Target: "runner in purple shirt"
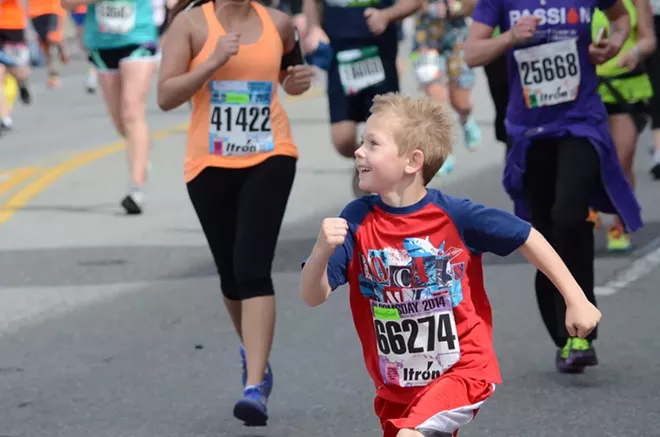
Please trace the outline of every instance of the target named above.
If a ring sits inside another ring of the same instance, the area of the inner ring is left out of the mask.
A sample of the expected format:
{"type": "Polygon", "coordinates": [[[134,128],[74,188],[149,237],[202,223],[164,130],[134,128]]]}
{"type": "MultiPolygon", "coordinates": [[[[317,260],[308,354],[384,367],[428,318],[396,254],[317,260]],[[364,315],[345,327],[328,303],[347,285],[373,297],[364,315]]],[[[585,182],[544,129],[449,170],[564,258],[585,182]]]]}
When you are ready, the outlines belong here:
{"type": "MultiPolygon", "coordinates": [[[[595,67],[616,55],[630,32],[630,24],[626,9],[621,0],[554,0],[550,6],[545,0],[479,0],[473,14],[473,24],[464,47],[466,61],[470,67],[485,65],[506,52],[510,94],[506,120],[507,132],[511,140],[504,176],[505,189],[514,201],[517,215],[528,219],[553,245],[591,302],[595,304],[594,287],[594,245],[593,224],[587,221],[590,207],[620,215],[631,233],[642,225],[639,206],[620,166],[607,124],[608,115],[597,91],[598,82],[595,67]],[[591,18],[596,7],[603,10],[612,24],[609,38],[592,41],[591,18]],[[496,25],[503,31],[498,37],[490,38],[496,25]]],[[[537,272],[535,284],[538,303],[546,327],[557,347],[556,364],[560,372],[581,373],[584,367],[598,364],[593,342],[597,334],[595,330],[586,340],[570,337],[564,325],[565,304],[551,283],[541,272],[537,272]]]]}

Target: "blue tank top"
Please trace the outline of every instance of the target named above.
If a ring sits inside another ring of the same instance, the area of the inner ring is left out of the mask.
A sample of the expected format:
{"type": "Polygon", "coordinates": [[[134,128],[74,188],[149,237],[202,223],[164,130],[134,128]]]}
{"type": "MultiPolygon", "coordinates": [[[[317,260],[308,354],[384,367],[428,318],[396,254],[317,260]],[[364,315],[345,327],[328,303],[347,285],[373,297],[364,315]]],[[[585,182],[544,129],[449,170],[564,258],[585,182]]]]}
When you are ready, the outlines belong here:
{"type": "Polygon", "coordinates": [[[535,15],[541,18],[535,37],[527,43],[513,48],[506,53],[510,91],[510,97],[507,112],[507,122],[533,129],[554,123],[580,124],[595,117],[606,121],[607,115],[597,90],[598,82],[595,66],[589,61],[588,48],[592,41],[591,26],[592,16],[596,8],[607,9],[615,4],[615,0],[553,0],[550,6],[542,6],[542,0],[479,0],[472,15],[472,19],[494,28],[499,26],[502,32],[506,32],[524,15],[535,15]]]}
{"type": "Polygon", "coordinates": [[[325,0],[324,4],[324,8],[323,28],[331,41],[354,39],[375,39],[389,42],[392,41],[396,44],[397,38],[396,24],[392,23],[386,31],[378,37],[375,37],[368,28],[364,14],[365,9],[370,7],[381,9],[389,7],[394,4],[394,0],[325,0]]]}
{"type": "Polygon", "coordinates": [[[97,3],[88,5],[83,37],[85,46],[90,49],[112,49],[135,44],[154,43],[158,41],[158,32],[154,20],[151,0],[102,0],[97,3]]]}

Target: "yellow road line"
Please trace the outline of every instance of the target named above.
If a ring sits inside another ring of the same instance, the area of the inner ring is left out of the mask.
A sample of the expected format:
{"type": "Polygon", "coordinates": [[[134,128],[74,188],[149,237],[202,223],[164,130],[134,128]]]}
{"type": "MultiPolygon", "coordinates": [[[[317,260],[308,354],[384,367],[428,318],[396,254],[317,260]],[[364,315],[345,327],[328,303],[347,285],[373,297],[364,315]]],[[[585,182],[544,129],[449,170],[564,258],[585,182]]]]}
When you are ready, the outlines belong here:
{"type": "Polygon", "coordinates": [[[0,180],[0,195],[4,194],[17,186],[35,174],[40,169],[32,167],[27,167],[25,168],[19,168],[7,173],[3,173],[3,176],[7,178],[0,180]]]}
{"type": "MultiPolygon", "coordinates": [[[[4,223],[10,219],[16,212],[25,206],[28,202],[39,194],[55,181],[74,170],[83,166],[120,151],[124,149],[125,145],[123,141],[117,141],[115,142],[90,151],[78,154],[72,158],[57,165],[43,172],[40,177],[33,181],[7,200],[4,204],[0,205],[0,224],[4,223]]],[[[184,123],[175,127],[154,132],[151,136],[152,139],[160,139],[176,133],[182,132],[186,129],[188,124],[184,123]]]]}
{"type": "MultiPolygon", "coordinates": [[[[5,223],[31,200],[60,178],[78,168],[125,149],[124,141],[117,141],[110,144],[85,152],[76,155],[72,158],[57,165],[43,172],[39,177],[16,193],[0,206],[0,224],[5,223]]],[[[325,89],[316,87],[299,96],[287,96],[281,99],[281,103],[294,103],[300,101],[322,96],[325,94],[325,89]]],[[[156,131],[151,134],[151,140],[160,140],[177,133],[185,132],[189,126],[187,122],[171,128],[156,131]]],[[[407,72],[410,68],[410,62],[405,61],[401,67],[401,73],[407,72]]],[[[0,194],[3,186],[15,180],[16,176],[0,184],[0,194]]],[[[21,182],[29,177],[25,176],[21,182]]],[[[8,190],[18,183],[14,183],[8,190]]]]}
{"type": "MultiPolygon", "coordinates": [[[[124,141],[118,141],[113,143],[85,152],[76,155],[72,158],[57,165],[43,172],[41,176],[16,193],[0,206],[0,224],[7,222],[12,217],[31,200],[60,178],[78,168],[125,149],[124,141]]],[[[188,128],[189,123],[187,122],[171,128],[156,131],[151,134],[151,140],[160,140],[176,133],[185,132],[188,128]]],[[[314,98],[324,94],[325,89],[314,88],[300,96],[288,96],[282,99],[282,103],[293,103],[300,100],[314,98]]],[[[0,188],[11,181],[15,181],[13,176],[11,179],[0,184],[0,188]]]]}

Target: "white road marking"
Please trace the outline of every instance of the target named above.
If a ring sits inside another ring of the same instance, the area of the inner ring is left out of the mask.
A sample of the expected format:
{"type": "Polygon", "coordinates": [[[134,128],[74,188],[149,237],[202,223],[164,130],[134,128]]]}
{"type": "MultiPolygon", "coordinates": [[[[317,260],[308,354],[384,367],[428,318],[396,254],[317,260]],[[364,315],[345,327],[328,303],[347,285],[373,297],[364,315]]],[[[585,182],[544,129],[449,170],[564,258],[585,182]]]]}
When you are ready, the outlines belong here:
{"type": "Polygon", "coordinates": [[[643,256],[637,259],[626,268],[619,271],[615,277],[602,286],[595,286],[595,295],[606,296],[612,295],[651,272],[655,268],[660,265],[660,238],[657,238],[646,246],[655,248],[643,256]]]}

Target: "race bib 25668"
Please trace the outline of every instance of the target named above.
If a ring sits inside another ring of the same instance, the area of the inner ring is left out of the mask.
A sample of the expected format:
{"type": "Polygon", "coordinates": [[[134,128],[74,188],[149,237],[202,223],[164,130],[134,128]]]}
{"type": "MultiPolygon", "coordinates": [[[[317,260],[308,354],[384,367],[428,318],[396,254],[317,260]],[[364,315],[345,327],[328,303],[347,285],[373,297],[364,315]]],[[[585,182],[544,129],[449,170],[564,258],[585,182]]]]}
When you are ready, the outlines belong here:
{"type": "Polygon", "coordinates": [[[581,75],[576,40],[573,38],[518,50],[514,51],[514,57],[517,62],[525,103],[528,108],[535,108],[555,105],[576,100],[579,90],[581,75]]]}

